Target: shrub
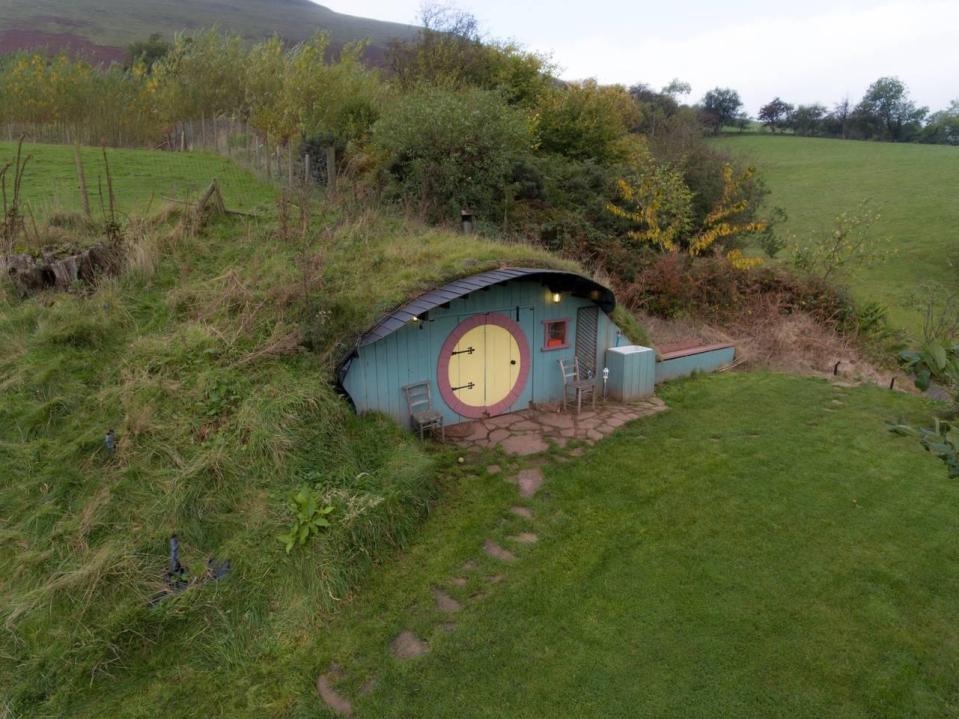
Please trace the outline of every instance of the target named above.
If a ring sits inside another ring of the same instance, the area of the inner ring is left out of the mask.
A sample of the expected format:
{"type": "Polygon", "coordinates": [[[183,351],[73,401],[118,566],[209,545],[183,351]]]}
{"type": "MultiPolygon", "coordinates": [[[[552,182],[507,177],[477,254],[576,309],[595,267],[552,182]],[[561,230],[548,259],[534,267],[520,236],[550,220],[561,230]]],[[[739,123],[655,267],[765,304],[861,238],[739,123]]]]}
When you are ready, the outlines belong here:
{"type": "Polygon", "coordinates": [[[949,409],[941,416],[934,418],[932,427],[916,427],[901,421],[889,424],[891,431],[898,434],[916,436],[924,448],[946,463],[949,478],[959,478],[959,424],[955,420],[959,413],[959,346],[935,340],[928,340],[920,350],[901,352],[900,357],[900,366],[913,377],[916,387],[923,391],[930,389],[934,383],[951,394],[952,399],[949,409]]]}
{"type": "Polygon", "coordinates": [[[435,88],[423,88],[403,98],[373,128],[373,145],[384,157],[393,190],[397,196],[416,204],[425,215],[434,220],[455,216],[464,207],[471,207],[479,218],[501,217],[506,188],[515,161],[530,150],[530,128],[525,114],[513,109],[495,92],[479,90],[453,91],[435,88]]]}
{"type": "Polygon", "coordinates": [[[575,83],[554,91],[544,98],[539,107],[538,134],[541,148],[546,152],[559,154],[575,160],[594,160],[600,162],[614,162],[625,158],[625,147],[623,141],[628,123],[639,110],[625,88],[617,86],[600,87],[594,80],[582,83],[575,83]]]}
{"type": "Polygon", "coordinates": [[[740,312],[759,297],[775,296],[782,312],[804,311],[825,324],[842,331],[854,331],[857,312],[850,298],[839,289],[815,277],[795,275],[781,268],[765,266],[748,269],[737,269],[728,258],[720,256],[693,257],[672,253],[657,257],[637,275],[636,280],[621,289],[621,295],[628,306],[634,309],[641,309],[653,315],[667,318],[690,315],[695,315],[710,319],[724,319],[740,312]]]}

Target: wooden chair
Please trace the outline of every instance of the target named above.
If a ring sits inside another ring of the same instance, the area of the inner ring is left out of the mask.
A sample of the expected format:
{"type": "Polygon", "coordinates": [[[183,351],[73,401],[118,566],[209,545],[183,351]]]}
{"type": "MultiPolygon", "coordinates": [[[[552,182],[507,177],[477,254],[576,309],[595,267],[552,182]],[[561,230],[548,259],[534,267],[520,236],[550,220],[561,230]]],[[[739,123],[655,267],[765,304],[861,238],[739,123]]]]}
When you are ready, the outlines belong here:
{"type": "Polygon", "coordinates": [[[574,394],[577,407],[577,415],[581,410],[582,402],[584,397],[591,398],[594,410],[596,405],[596,385],[594,381],[589,379],[582,379],[578,358],[574,357],[570,359],[560,359],[559,362],[563,377],[563,410],[566,410],[568,398],[571,390],[574,394]]]}
{"type": "Polygon", "coordinates": [[[435,433],[437,429],[440,431],[441,439],[445,440],[445,430],[442,414],[432,407],[431,390],[429,382],[419,382],[402,387],[407,403],[413,431],[418,431],[421,439],[423,439],[426,431],[435,433]]]}

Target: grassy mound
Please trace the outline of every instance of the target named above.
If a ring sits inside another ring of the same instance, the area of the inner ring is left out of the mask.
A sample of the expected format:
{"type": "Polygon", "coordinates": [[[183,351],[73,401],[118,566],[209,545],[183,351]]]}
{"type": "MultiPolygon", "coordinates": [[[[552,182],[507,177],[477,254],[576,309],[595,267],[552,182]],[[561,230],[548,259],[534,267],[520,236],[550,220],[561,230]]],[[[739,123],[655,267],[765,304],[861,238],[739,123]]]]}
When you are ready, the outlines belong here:
{"type": "Polygon", "coordinates": [[[908,296],[917,285],[932,280],[954,291],[959,291],[954,264],[959,260],[954,240],[954,229],[959,220],[959,206],[953,189],[959,181],[959,148],[927,145],[848,141],[787,136],[750,135],[726,137],[718,141],[726,150],[743,153],[755,161],[771,191],[769,205],[783,207],[790,216],[785,229],[799,235],[830,230],[835,216],[844,211],[854,211],[862,200],[869,198],[882,215],[874,234],[888,241],[882,248],[896,253],[888,262],[858,270],[852,279],[852,287],[860,300],[878,301],[888,305],[893,322],[915,334],[921,330],[921,313],[909,305],[908,296]]]}
{"type": "MultiPolygon", "coordinates": [[[[378,313],[439,282],[504,264],[559,264],[543,253],[448,233],[373,212],[353,217],[333,208],[316,207],[305,240],[279,226],[275,218],[254,221],[224,220],[195,237],[167,223],[140,223],[131,238],[128,270],[94,288],[18,301],[9,292],[0,299],[0,638],[0,708],[14,716],[103,716],[106,706],[125,716],[284,715],[314,669],[310,647],[325,631],[331,612],[377,559],[408,540],[435,498],[446,456],[428,451],[386,420],[355,417],[332,386],[333,365],[378,313]],[[303,484],[315,486],[322,500],[334,506],[329,532],[287,557],[276,537],[290,526],[287,496],[303,484]],[[167,539],[178,533],[191,586],[164,599],[167,539]],[[203,579],[210,559],[232,563],[221,580],[203,579]],[[115,454],[103,444],[108,428],[117,433],[115,454]]],[[[261,190],[248,196],[252,204],[269,208],[275,199],[261,190]]],[[[241,193],[259,185],[250,177],[241,184],[241,193]]]]}

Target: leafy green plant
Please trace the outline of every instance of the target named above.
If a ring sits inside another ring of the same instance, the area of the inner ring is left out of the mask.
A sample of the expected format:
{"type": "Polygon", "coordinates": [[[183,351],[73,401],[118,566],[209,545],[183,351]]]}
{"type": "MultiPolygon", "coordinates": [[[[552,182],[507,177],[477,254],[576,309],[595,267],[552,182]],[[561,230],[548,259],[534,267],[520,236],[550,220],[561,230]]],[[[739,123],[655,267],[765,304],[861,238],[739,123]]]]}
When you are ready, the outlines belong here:
{"type": "Polygon", "coordinates": [[[933,340],[928,342],[918,351],[905,351],[900,354],[900,364],[905,371],[914,376],[917,388],[924,391],[930,388],[933,381],[954,388],[959,387],[959,345],[950,346],[942,342],[933,340]]]}
{"type": "Polygon", "coordinates": [[[290,495],[288,502],[288,506],[293,516],[293,521],[289,531],[277,537],[285,546],[286,553],[289,554],[295,546],[303,546],[315,535],[319,534],[321,530],[330,527],[331,523],[327,518],[334,510],[333,506],[320,506],[316,491],[304,484],[298,491],[290,495]]]}
{"type": "Polygon", "coordinates": [[[924,448],[942,460],[947,466],[950,478],[959,477],[959,427],[953,419],[959,414],[959,345],[951,345],[938,341],[928,341],[919,351],[904,351],[900,355],[900,365],[913,376],[917,388],[926,392],[934,383],[952,390],[954,404],[945,417],[935,417],[933,427],[917,428],[901,422],[892,424],[890,430],[901,435],[916,436],[924,448]]]}
{"type": "Polygon", "coordinates": [[[891,426],[891,431],[900,435],[917,436],[920,442],[925,449],[943,461],[947,466],[948,473],[950,478],[959,478],[959,428],[952,422],[935,417],[933,428],[917,428],[904,424],[895,424],[891,426]]]}

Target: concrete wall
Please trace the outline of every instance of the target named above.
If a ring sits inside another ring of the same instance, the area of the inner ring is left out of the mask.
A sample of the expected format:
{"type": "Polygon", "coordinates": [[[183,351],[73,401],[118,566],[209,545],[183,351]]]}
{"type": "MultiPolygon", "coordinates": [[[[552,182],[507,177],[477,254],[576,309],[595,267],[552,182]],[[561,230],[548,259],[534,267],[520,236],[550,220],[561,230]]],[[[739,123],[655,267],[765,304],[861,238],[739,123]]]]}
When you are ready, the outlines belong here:
{"type": "Polygon", "coordinates": [[[735,347],[723,347],[702,352],[660,360],[656,366],[656,383],[687,376],[699,372],[705,373],[715,371],[732,363],[735,357],[735,347]]]}

